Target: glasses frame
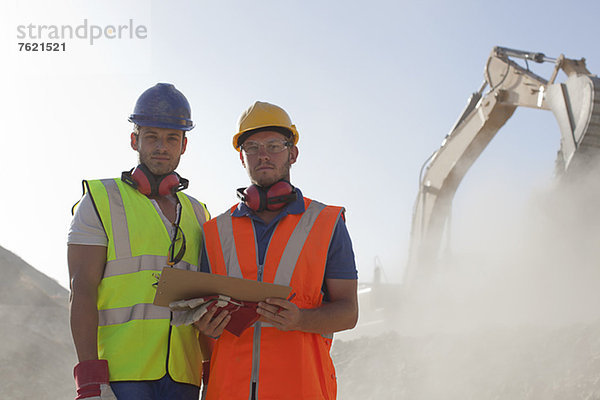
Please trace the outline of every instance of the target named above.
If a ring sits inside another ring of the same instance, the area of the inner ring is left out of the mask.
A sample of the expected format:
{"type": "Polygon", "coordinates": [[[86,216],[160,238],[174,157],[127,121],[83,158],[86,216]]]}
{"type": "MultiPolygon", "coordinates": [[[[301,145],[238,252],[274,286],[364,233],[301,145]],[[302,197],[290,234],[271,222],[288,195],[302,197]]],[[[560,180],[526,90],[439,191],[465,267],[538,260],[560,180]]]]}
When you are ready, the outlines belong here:
{"type": "Polygon", "coordinates": [[[174,225],[176,229],[170,244],[168,251],[167,265],[172,266],[180,262],[183,258],[185,254],[186,250],[186,239],[183,231],[180,227],[179,222],[174,225]],[[175,248],[176,244],[179,240],[178,233],[181,233],[181,237],[182,243],[181,247],[175,255],[175,248]]]}
{"type": "Polygon", "coordinates": [[[251,140],[243,143],[240,147],[243,152],[248,155],[255,155],[260,153],[261,146],[263,147],[266,153],[271,155],[276,154],[282,153],[286,149],[293,147],[293,143],[288,140],[283,139],[279,140],[277,139],[273,139],[266,143],[251,140]],[[279,142],[285,146],[281,151],[275,152],[270,152],[267,148],[268,144],[274,142],[279,142]],[[258,150],[255,152],[249,152],[245,149],[245,145],[249,143],[256,143],[258,146],[258,150]]]}

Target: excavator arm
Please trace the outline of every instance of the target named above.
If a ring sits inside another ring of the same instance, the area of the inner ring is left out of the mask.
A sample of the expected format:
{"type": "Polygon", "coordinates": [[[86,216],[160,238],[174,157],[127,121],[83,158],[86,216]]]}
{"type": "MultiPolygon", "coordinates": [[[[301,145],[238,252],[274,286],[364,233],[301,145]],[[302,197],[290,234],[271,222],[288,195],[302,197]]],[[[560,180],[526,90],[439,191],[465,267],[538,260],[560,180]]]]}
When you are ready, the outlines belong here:
{"type": "Polygon", "coordinates": [[[519,106],[553,111],[561,130],[561,146],[557,163],[557,172],[560,176],[568,171],[585,169],[600,156],[600,80],[587,70],[584,59],[572,60],[561,56],[556,59],[547,57],[542,53],[527,52],[495,46],[487,61],[484,72],[485,80],[480,89],[471,95],[465,109],[439,148],[426,162],[421,171],[419,191],[414,208],[408,264],[404,281],[410,283],[416,280],[430,277],[439,270],[439,263],[442,252],[442,243],[449,232],[452,202],[459,184],[471,166],[519,106]],[[548,81],[529,70],[528,62],[555,62],[555,70],[548,81]],[[554,83],[560,69],[567,75],[566,83],[554,83]],[[525,60],[527,69],[516,63],[514,58],[525,60]]]}

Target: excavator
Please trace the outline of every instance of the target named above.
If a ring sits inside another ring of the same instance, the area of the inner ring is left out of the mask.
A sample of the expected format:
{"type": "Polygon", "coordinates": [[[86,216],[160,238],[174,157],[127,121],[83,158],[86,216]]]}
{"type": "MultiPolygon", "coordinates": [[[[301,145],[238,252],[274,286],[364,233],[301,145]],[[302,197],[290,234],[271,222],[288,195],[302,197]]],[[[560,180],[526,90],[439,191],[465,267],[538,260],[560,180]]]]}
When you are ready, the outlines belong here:
{"type": "Polygon", "coordinates": [[[444,257],[447,253],[453,199],[460,183],[470,168],[518,107],[524,107],[552,111],[558,124],[561,135],[560,146],[555,164],[555,176],[564,181],[571,181],[600,166],[600,79],[588,70],[584,59],[570,59],[562,55],[556,58],[548,57],[542,53],[517,50],[497,46],[493,48],[484,68],[484,83],[469,98],[466,107],[442,142],[441,146],[425,162],[420,172],[418,194],[414,206],[408,259],[402,284],[386,283],[381,278],[383,269],[376,258],[374,279],[372,283],[361,283],[358,292],[362,312],[356,328],[348,333],[349,337],[376,334],[391,328],[397,311],[402,308],[408,293],[413,293],[443,272],[444,257]],[[553,63],[554,67],[548,81],[529,69],[530,63],[553,63]],[[567,76],[564,82],[556,81],[561,71],[567,76]]]}
{"type": "Polygon", "coordinates": [[[552,111],[558,123],[561,135],[555,173],[558,177],[579,175],[600,163],[600,79],[588,71],[584,58],[578,60],[566,58],[563,54],[556,58],[547,57],[542,53],[517,50],[496,46],[492,51],[485,65],[484,73],[485,79],[479,90],[471,95],[466,107],[441,145],[426,161],[421,170],[418,195],[414,206],[408,264],[405,271],[404,284],[409,285],[428,279],[440,272],[444,243],[449,234],[453,198],[462,179],[476,160],[518,107],[525,107],[552,111]],[[529,69],[529,62],[540,63],[554,63],[554,69],[548,80],[537,75],[529,69]],[[562,71],[566,76],[566,82],[557,83],[557,75],[562,71]]]}

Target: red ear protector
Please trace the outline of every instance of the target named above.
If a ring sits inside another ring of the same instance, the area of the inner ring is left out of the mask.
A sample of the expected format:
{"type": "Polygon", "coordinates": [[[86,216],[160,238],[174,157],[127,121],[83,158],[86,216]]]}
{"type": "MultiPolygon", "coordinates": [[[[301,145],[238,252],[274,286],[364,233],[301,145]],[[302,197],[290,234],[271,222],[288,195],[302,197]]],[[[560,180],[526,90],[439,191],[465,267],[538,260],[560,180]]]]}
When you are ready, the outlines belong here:
{"type": "Polygon", "coordinates": [[[237,189],[237,196],[251,209],[257,212],[260,212],[265,210],[274,211],[280,210],[282,208],[287,204],[297,199],[297,193],[294,187],[287,181],[281,180],[266,188],[254,184],[246,188],[241,188],[237,189]]]}
{"type": "Polygon", "coordinates": [[[129,171],[125,171],[122,173],[121,180],[136,189],[143,194],[149,196],[163,196],[175,193],[188,187],[189,183],[187,179],[180,177],[177,173],[173,172],[165,175],[155,175],[143,164],[141,164],[129,171]]]}

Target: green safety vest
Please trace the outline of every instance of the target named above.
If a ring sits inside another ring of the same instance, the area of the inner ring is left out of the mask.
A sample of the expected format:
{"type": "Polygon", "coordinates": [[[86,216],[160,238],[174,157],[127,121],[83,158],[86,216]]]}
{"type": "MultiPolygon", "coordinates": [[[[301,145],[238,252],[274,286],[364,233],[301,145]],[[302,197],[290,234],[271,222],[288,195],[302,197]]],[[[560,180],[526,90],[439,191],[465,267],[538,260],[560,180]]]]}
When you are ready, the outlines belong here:
{"type": "MultiPolygon", "coordinates": [[[[168,308],[155,306],[153,302],[158,274],[167,264],[167,256],[171,238],[160,216],[148,198],[119,179],[83,181],[89,192],[108,238],[106,267],[98,291],[97,305],[99,314],[98,343],[99,358],[108,360],[110,381],[135,381],[160,379],[168,372],[174,381],[200,386],[202,357],[196,329],[191,326],[174,327],[170,325],[171,313],[168,308]]],[[[202,241],[202,224],[210,217],[204,204],[178,191],[177,196],[181,206],[180,228],[184,233],[186,241],[185,255],[175,268],[199,270],[202,241]]]]}

